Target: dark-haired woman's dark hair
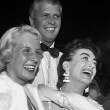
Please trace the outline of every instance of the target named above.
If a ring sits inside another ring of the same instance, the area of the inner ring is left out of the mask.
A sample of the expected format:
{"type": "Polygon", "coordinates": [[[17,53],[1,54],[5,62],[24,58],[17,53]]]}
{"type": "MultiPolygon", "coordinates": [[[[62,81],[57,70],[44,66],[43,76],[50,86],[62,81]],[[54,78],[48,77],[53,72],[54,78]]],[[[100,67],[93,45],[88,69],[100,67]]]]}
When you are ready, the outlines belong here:
{"type": "Polygon", "coordinates": [[[59,77],[57,85],[58,89],[61,87],[62,87],[62,86],[64,82],[63,83],[64,76],[63,75],[65,71],[62,66],[63,62],[66,61],[71,61],[76,51],[80,49],[90,49],[88,50],[92,51],[96,58],[96,60],[98,60],[100,55],[100,49],[89,39],[84,38],[86,39],[76,39],[68,43],[65,48],[63,54],[60,59],[59,64],[57,70],[58,68],[58,75],[59,77]]]}

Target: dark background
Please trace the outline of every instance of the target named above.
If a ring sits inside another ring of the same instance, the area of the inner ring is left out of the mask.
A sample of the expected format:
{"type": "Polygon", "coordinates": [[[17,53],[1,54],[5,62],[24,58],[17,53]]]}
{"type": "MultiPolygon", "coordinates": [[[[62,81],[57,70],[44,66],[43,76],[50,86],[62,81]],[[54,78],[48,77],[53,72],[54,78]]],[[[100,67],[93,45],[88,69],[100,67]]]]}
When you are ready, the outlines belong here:
{"type": "MultiPolygon", "coordinates": [[[[95,2],[91,1],[87,2],[83,1],[82,2],[77,0],[61,0],[61,2],[63,9],[62,22],[62,26],[58,37],[57,38],[57,42],[64,44],[73,39],[77,37],[90,37],[95,41],[104,40],[108,40],[110,35],[110,3],[105,1],[95,2]]],[[[0,33],[1,35],[10,27],[18,25],[22,23],[25,24],[29,24],[28,17],[29,13],[29,7],[32,0],[1,0],[0,3],[0,33]]]]}
{"type": "MultiPolygon", "coordinates": [[[[107,87],[109,91],[110,89],[109,90],[110,80],[110,56],[110,2],[108,1],[102,0],[104,1],[91,1],[89,0],[88,2],[84,1],[74,0],[61,0],[62,8],[63,6],[62,24],[60,32],[56,40],[56,43],[59,47],[62,50],[66,43],[76,38],[81,38],[88,37],[92,39],[93,39],[94,42],[98,42],[98,44],[101,48],[104,55],[104,56],[102,59],[104,65],[101,71],[99,72],[104,73],[98,76],[100,77],[99,84],[100,84],[102,89],[107,90],[107,87]]],[[[29,14],[29,10],[30,4],[32,1],[33,0],[1,0],[0,3],[0,36],[2,36],[5,31],[14,26],[16,26],[22,24],[29,24],[28,18],[29,14]]]]}

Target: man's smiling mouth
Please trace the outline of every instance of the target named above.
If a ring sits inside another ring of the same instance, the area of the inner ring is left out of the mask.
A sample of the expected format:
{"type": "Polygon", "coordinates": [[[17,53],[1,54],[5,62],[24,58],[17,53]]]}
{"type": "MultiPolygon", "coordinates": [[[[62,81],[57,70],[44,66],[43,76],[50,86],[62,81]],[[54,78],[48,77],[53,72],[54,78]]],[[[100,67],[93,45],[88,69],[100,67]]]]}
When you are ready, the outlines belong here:
{"type": "Polygon", "coordinates": [[[51,27],[49,27],[45,29],[49,30],[54,30],[56,28],[51,27]]]}

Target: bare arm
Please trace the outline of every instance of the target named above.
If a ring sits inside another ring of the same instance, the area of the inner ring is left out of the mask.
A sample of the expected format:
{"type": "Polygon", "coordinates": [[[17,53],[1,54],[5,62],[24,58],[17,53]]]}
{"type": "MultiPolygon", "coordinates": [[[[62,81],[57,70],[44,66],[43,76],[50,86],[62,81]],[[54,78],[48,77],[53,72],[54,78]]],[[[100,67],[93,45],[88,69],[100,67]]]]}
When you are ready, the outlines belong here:
{"type": "Polygon", "coordinates": [[[69,108],[69,110],[73,110],[72,106],[70,104],[68,99],[65,94],[64,94],[60,91],[55,90],[49,87],[42,84],[41,83],[38,87],[40,96],[45,97],[59,105],[63,107],[69,108]]]}
{"type": "Polygon", "coordinates": [[[64,93],[60,91],[53,90],[53,89],[44,85],[39,85],[38,88],[40,91],[40,95],[44,96],[55,102],[57,104],[70,110],[75,110],[73,109],[78,110],[104,110],[99,104],[92,100],[90,100],[85,97],[75,93],[67,94],[69,93],[64,93]]]}

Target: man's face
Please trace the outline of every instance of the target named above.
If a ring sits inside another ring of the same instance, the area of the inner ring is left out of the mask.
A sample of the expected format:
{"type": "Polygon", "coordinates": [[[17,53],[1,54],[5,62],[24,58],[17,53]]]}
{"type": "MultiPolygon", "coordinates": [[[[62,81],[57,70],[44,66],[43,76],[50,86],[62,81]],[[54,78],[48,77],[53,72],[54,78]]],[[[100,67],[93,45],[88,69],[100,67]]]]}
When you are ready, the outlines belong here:
{"type": "Polygon", "coordinates": [[[46,41],[47,42],[53,42],[57,36],[58,33],[60,29],[61,23],[61,7],[58,5],[53,5],[49,3],[45,2],[41,2],[38,7],[38,8],[35,13],[34,24],[33,24],[35,28],[37,28],[41,34],[42,36],[42,40],[46,41]]]}
{"type": "Polygon", "coordinates": [[[24,82],[34,79],[36,70],[37,70],[41,60],[42,56],[42,52],[40,48],[40,39],[39,39],[33,34],[27,32],[23,34],[21,39],[19,39],[16,47],[15,47],[12,61],[9,63],[11,72],[10,74],[13,79],[14,80],[18,83],[21,83],[21,85],[23,81],[24,82]]]}
{"type": "Polygon", "coordinates": [[[92,53],[93,52],[87,49],[79,49],[79,51],[78,49],[74,55],[73,54],[73,58],[72,60],[69,64],[70,78],[72,80],[83,83],[87,85],[90,84],[94,77],[96,73],[96,62],[94,54],[92,53]]]}

